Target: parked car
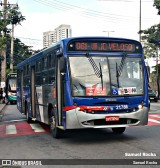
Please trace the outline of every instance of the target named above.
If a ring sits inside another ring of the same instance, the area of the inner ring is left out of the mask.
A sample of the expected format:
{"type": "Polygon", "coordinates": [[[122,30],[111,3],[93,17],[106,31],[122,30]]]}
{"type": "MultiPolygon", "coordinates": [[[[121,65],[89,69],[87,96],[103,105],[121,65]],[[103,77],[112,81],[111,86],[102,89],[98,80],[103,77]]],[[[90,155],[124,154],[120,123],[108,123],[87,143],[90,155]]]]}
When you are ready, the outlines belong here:
{"type": "Polygon", "coordinates": [[[152,100],[156,102],[158,102],[158,96],[156,92],[150,88],[148,88],[148,90],[149,100],[152,101],[152,100]]]}

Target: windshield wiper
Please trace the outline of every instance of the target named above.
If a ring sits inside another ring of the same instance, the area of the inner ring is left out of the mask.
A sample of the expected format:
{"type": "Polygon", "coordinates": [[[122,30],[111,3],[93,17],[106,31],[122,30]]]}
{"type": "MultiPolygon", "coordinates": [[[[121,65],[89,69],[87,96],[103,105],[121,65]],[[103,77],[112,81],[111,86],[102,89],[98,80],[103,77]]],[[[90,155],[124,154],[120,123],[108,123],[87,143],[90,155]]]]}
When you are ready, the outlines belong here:
{"type": "Polygon", "coordinates": [[[119,87],[119,78],[118,65],[116,61],[116,74],[118,89],[119,87]]]}
{"type": "Polygon", "coordinates": [[[103,77],[102,70],[100,62],[99,61],[100,74],[101,81],[102,89],[103,91],[103,77]]]}
{"type": "Polygon", "coordinates": [[[89,61],[92,66],[95,73],[98,78],[101,78],[101,83],[102,89],[103,91],[103,78],[101,65],[99,62],[99,67],[98,67],[92,57],[88,56],[89,55],[87,52],[87,56],[89,61]]]}
{"type": "Polygon", "coordinates": [[[122,58],[121,61],[121,62],[118,68],[118,76],[120,76],[122,72],[125,62],[127,55],[126,53],[125,53],[122,58]]]}
{"type": "Polygon", "coordinates": [[[118,87],[119,89],[119,78],[121,75],[125,62],[127,55],[125,52],[121,60],[119,67],[118,66],[117,61],[116,64],[116,74],[118,87]]]}

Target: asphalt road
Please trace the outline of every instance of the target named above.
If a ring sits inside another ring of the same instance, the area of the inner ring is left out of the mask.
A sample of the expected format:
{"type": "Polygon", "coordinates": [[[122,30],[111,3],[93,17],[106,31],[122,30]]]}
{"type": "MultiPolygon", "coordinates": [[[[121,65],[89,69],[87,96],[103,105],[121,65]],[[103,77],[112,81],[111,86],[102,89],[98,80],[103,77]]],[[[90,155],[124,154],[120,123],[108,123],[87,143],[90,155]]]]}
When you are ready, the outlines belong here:
{"type": "MultiPolygon", "coordinates": [[[[134,127],[130,127],[126,129],[125,133],[121,135],[114,134],[110,129],[97,129],[77,130],[67,131],[63,139],[54,139],[48,131],[41,133],[5,136],[0,138],[0,158],[3,159],[54,159],[72,159],[73,163],[74,164],[74,160],[82,159],[81,164],[75,165],[63,165],[41,166],[44,167],[76,167],[80,168],[83,167],[87,168],[92,167],[94,168],[99,167],[115,167],[114,162],[112,164],[114,165],[85,165],[87,161],[83,159],[93,159],[93,164],[95,161],[95,159],[104,159],[104,161],[107,159],[122,159],[127,162],[128,159],[141,159],[146,160],[153,159],[159,159],[160,163],[160,145],[159,141],[160,137],[160,126],[158,125],[152,126],[134,127]],[[135,156],[129,156],[130,154],[135,156]]],[[[23,131],[25,132],[27,128],[26,126],[23,128],[25,122],[25,116],[21,115],[16,108],[16,105],[7,105],[4,111],[4,115],[0,124],[1,131],[0,133],[3,133],[3,128],[9,125],[18,124],[22,124],[23,131]]],[[[156,105],[152,104],[150,113],[156,114],[160,113],[160,107],[158,103],[156,105]]],[[[160,167],[155,165],[135,165],[139,168],[143,167],[147,168],[154,167],[160,167]]],[[[115,165],[119,168],[126,167],[133,167],[133,165],[115,165]]],[[[63,164],[67,164],[65,160],[60,160],[63,164]]]]}

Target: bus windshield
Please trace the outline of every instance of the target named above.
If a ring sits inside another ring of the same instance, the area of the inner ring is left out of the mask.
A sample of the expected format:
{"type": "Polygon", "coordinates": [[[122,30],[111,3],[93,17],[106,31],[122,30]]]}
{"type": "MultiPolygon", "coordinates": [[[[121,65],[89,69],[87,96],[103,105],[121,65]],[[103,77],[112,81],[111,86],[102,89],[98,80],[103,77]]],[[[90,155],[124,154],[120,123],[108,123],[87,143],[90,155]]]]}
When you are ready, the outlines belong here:
{"type": "Polygon", "coordinates": [[[16,91],[16,78],[10,78],[9,81],[9,91],[16,91]]]}
{"type": "Polygon", "coordinates": [[[141,58],[137,57],[129,57],[125,56],[111,57],[102,57],[97,56],[89,57],[76,57],[78,56],[73,57],[69,57],[70,65],[71,77],[72,95],[75,96],[111,96],[134,95],[142,95],[144,92],[143,86],[144,82],[143,83],[142,65],[141,58]]]}

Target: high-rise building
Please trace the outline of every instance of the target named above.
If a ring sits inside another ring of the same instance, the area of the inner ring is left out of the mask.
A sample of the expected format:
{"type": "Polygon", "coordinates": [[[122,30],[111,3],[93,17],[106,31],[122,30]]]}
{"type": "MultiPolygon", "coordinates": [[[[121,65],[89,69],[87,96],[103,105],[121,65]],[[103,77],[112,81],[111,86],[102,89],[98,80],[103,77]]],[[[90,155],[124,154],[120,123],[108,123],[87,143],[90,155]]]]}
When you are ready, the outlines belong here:
{"type": "Polygon", "coordinates": [[[72,26],[63,24],[61,25],[55,29],[53,30],[55,31],[51,31],[45,32],[43,34],[43,47],[45,48],[51,45],[52,44],[57,42],[62,39],[67,38],[72,36],[72,32],[71,27],[72,26]]]}

